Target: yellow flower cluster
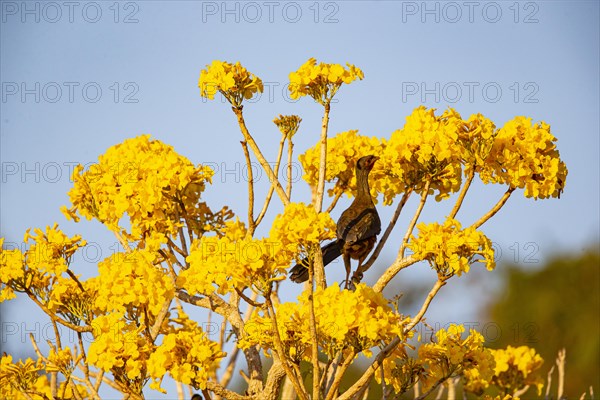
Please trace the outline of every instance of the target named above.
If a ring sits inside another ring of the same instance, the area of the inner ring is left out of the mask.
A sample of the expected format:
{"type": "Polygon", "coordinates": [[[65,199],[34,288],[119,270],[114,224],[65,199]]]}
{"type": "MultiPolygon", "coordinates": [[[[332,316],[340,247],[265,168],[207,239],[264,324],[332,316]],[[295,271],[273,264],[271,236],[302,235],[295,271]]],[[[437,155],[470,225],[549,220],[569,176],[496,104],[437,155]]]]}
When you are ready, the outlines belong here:
{"type": "Polygon", "coordinates": [[[329,103],[343,83],[348,84],[357,79],[363,80],[364,76],[362,70],[352,65],[347,63],[345,68],[339,64],[317,63],[315,58],[311,58],[296,71],[289,74],[290,86],[289,84],[290,95],[293,100],[303,96],[309,95],[316,101],[324,105],[329,103]]]}
{"type": "Polygon", "coordinates": [[[146,364],[150,354],[151,347],[141,333],[147,328],[143,325],[138,327],[135,322],[127,322],[116,313],[112,313],[95,318],[92,323],[94,330],[94,340],[90,345],[87,356],[89,363],[106,372],[111,372],[117,381],[125,382],[141,390],[145,379],[146,364]]]}
{"type": "Polygon", "coordinates": [[[66,278],[58,277],[52,287],[49,293],[49,300],[46,307],[51,311],[64,316],[68,320],[73,323],[78,325],[80,321],[90,322],[93,317],[95,309],[94,305],[97,294],[98,286],[97,288],[98,278],[92,278],[84,281],[78,280],[83,287],[83,291],[77,282],[70,277],[66,278]]]}
{"type": "Polygon", "coordinates": [[[492,271],[495,267],[494,251],[491,241],[481,232],[472,227],[461,229],[461,225],[457,220],[449,219],[442,225],[435,223],[429,224],[421,223],[417,226],[419,233],[418,237],[412,236],[408,246],[413,252],[417,259],[427,260],[436,271],[444,276],[455,274],[459,276],[470,271],[470,265],[474,262],[480,262],[485,263],[487,269],[492,271]]]}
{"type": "MultiPolygon", "coordinates": [[[[69,238],[55,224],[51,227],[47,226],[45,232],[38,228],[34,229],[35,234],[31,234],[29,228],[24,234],[24,243],[33,242],[24,253],[20,249],[6,250],[0,250],[0,301],[9,300],[15,298],[14,291],[23,291],[31,289],[38,294],[44,293],[55,280],[68,269],[73,254],[80,248],[85,246],[86,242],[78,235],[69,238]]],[[[0,246],[4,245],[4,238],[0,238],[0,246]]]]}
{"type": "Polygon", "coordinates": [[[438,191],[436,200],[441,200],[460,189],[461,181],[461,148],[458,141],[458,134],[460,127],[455,116],[451,110],[440,116],[435,116],[435,109],[428,109],[420,105],[406,119],[406,123],[403,128],[392,133],[391,138],[385,144],[385,149],[379,162],[382,169],[386,171],[388,179],[380,183],[375,180],[373,185],[377,188],[381,184],[386,203],[390,203],[394,196],[412,187],[419,194],[424,188],[426,181],[430,182],[430,191],[438,191]]]}
{"type": "Polygon", "coordinates": [[[448,109],[447,113],[454,122],[460,125],[458,132],[458,138],[460,143],[462,160],[465,167],[465,175],[471,174],[472,169],[474,173],[478,173],[483,180],[487,182],[494,167],[493,157],[489,156],[496,139],[497,133],[496,126],[491,120],[480,114],[472,114],[468,120],[462,120],[460,115],[454,109],[448,109]]]}
{"type": "Polygon", "coordinates": [[[451,324],[448,329],[441,329],[435,334],[437,343],[425,343],[418,350],[419,359],[425,364],[425,372],[422,378],[423,390],[427,389],[444,377],[448,377],[455,373],[462,373],[465,378],[465,388],[470,391],[474,391],[480,394],[494,375],[494,358],[491,352],[483,346],[484,340],[483,336],[475,330],[471,329],[467,338],[461,339],[465,329],[462,325],[451,324]]]}
{"type": "Polygon", "coordinates": [[[158,315],[165,302],[173,298],[174,294],[174,285],[167,273],[160,265],[155,265],[156,259],[156,254],[143,250],[135,250],[130,253],[116,253],[98,264],[99,276],[96,281],[97,287],[97,295],[95,299],[95,306],[100,310],[106,312],[115,312],[120,315],[127,313],[130,317],[138,317],[143,324],[152,325],[154,316],[158,315]],[[152,320],[146,321],[147,316],[152,320]]]}
{"type": "Polygon", "coordinates": [[[212,100],[218,91],[235,107],[241,106],[243,100],[252,98],[254,94],[263,92],[263,84],[260,78],[249,72],[238,61],[234,64],[215,60],[208,67],[200,72],[199,87],[201,91],[201,96],[212,100]]]}
{"type": "Polygon", "coordinates": [[[276,216],[270,231],[270,241],[289,253],[290,260],[294,257],[300,254],[308,252],[314,247],[319,245],[324,240],[334,239],[336,234],[336,226],[329,213],[317,213],[313,206],[302,203],[289,203],[285,208],[283,213],[276,216]]]}
{"type": "MultiPolygon", "coordinates": [[[[357,130],[342,132],[333,137],[327,139],[327,160],[325,180],[329,182],[335,181],[335,186],[327,192],[331,196],[343,192],[356,194],[356,183],[355,170],[356,162],[362,157],[368,155],[380,155],[383,150],[383,144],[378,138],[359,135],[357,130]]],[[[317,187],[320,162],[320,144],[318,143],[298,157],[305,172],[303,178],[309,185],[317,187]]],[[[375,182],[384,176],[378,162],[372,171],[370,180],[372,193],[375,198],[377,193],[375,182]]]]}
{"type": "MultiPolygon", "coordinates": [[[[556,138],[550,134],[550,127],[542,122],[532,126],[530,118],[516,117],[498,130],[492,121],[480,114],[471,115],[466,121],[456,110],[450,108],[440,115],[435,115],[435,110],[419,106],[406,119],[406,123],[402,129],[393,132],[389,140],[363,137],[355,131],[343,132],[328,140],[326,181],[336,180],[336,186],[328,192],[330,196],[348,190],[348,182],[352,180],[354,163],[361,155],[372,154],[381,156],[371,174],[370,186],[373,194],[382,193],[384,197],[384,204],[391,204],[395,196],[410,189],[420,194],[428,181],[431,194],[437,192],[436,200],[444,199],[460,189],[463,175],[478,174],[484,183],[498,183],[525,189],[525,196],[537,198],[558,197],[564,188],[567,170],[556,148],[556,138]]],[[[316,186],[320,159],[319,143],[299,157],[306,174],[302,177],[310,184],[316,186]]]]}
{"type": "Polygon", "coordinates": [[[279,115],[279,117],[274,119],[273,121],[279,129],[284,136],[289,140],[295,135],[297,131],[302,120],[299,116],[295,115],[279,115]]]}
{"type": "Polygon", "coordinates": [[[536,386],[540,396],[544,383],[540,369],[544,361],[534,349],[527,346],[514,347],[509,346],[505,349],[491,350],[496,362],[494,376],[492,382],[505,394],[513,393],[527,385],[536,386]]]}
{"type": "Polygon", "coordinates": [[[49,363],[46,367],[46,371],[51,372],[58,372],[62,373],[65,377],[69,377],[75,366],[75,358],[71,351],[69,347],[64,348],[60,349],[51,348],[49,354],[47,358],[49,363]]]}
{"type": "Polygon", "coordinates": [[[222,237],[204,237],[193,242],[187,261],[190,267],[180,273],[177,280],[177,286],[185,289],[191,294],[210,294],[216,291],[221,295],[237,289],[242,291],[244,287],[252,287],[259,291],[267,290],[272,280],[280,280],[291,262],[291,257],[281,250],[280,244],[269,239],[256,239],[249,236],[243,223],[237,221],[227,223],[222,237]]]}
{"type": "Polygon", "coordinates": [[[495,167],[491,177],[482,178],[485,182],[490,181],[509,185],[516,188],[525,188],[524,196],[542,199],[553,197],[559,197],[564,188],[568,171],[565,164],[561,159],[555,143],[557,139],[550,133],[550,126],[542,121],[534,125],[530,118],[519,116],[509,121],[498,131],[494,145],[491,150],[490,155],[495,167]]]}
{"type": "Polygon", "coordinates": [[[202,214],[199,204],[200,193],[204,190],[206,182],[211,182],[213,171],[209,166],[195,166],[186,158],[176,153],[173,148],[157,140],[150,140],[150,135],[143,135],[125,141],[108,149],[105,154],[99,157],[99,162],[84,172],[82,166],[76,167],[73,176],[74,186],[69,192],[69,197],[73,206],[69,209],[64,206],[62,210],[68,218],[78,219],[77,213],[89,219],[96,218],[114,232],[121,232],[131,241],[145,241],[145,248],[155,249],[167,240],[165,236],[174,236],[181,225],[181,218],[195,220],[202,214]],[[129,232],[121,225],[126,223],[131,226],[129,232]]]}
{"type": "Polygon", "coordinates": [[[164,393],[167,392],[160,387],[160,383],[167,372],[176,380],[186,385],[191,385],[197,389],[205,389],[207,380],[219,366],[221,358],[225,357],[226,353],[221,352],[217,343],[210,340],[198,325],[189,321],[184,328],[165,335],[159,347],[153,352],[148,361],[148,373],[155,381],[149,386],[164,393]]]}
{"type": "Polygon", "coordinates": [[[43,365],[40,360],[34,361],[30,358],[13,363],[11,355],[5,353],[1,356],[0,367],[0,398],[7,399],[19,399],[26,398],[21,393],[38,394],[33,398],[41,399],[44,392],[39,390],[43,388],[43,379],[45,375],[39,375],[39,371],[43,371],[43,365]]]}
{"type": "MultiPolygon", "coordinates": [[[[335,284],[325,289],[319,288],[314,292],[314,308],[318,342],[322,350],[331,357],[338,351],[350,346],[371,356],[370,349],[397,336],[403,336],[403,326],[407,321],[392,310],[383,296],[364,284],[358,284],[355,291],[342,290],[335,284]]],[[[309,292],[305,291],[300,297],[298,303],[283,303],[278,306],[276,312],[279,333],[287,354],[296,361],[309,360],[311,341],[309,322],[309,292]]],[[[238,346],[245,348],[258,344],[266,350],[274,348],[274,337],[273,326],[269,317],[256,312],[252,316],[247,325],[244,337],[238,342],[238,346]]]]}
{"type": "Polygon", "coordinates": [[[3,248],[4,242],[4,238],[0,238],[0,302],[17,298],[13,290],[23,290],[30,284],[25,278],[25,269],[24,255],[19,249],[7,250],[3,248]]]}

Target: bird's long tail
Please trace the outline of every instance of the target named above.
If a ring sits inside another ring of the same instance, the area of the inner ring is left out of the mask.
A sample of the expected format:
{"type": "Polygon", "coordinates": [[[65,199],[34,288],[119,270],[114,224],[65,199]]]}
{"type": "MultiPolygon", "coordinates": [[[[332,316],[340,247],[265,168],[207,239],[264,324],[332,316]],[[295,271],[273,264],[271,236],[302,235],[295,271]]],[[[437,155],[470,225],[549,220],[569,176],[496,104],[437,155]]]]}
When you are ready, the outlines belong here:
{"type": "MultiPolygon", "coordinates": [[[[290,271],[290,280],[297,283],[301,283],[307,281],[309,276],[308,267],[308,259],[305,258],[299,263],[292,267],[290,271]]],[[[323,256],[323,261],[324,267],[330,263],[341,255],[341,249],[340,245],[338,241],[334,241],[322,247],[321,249],[323,256]]]]}

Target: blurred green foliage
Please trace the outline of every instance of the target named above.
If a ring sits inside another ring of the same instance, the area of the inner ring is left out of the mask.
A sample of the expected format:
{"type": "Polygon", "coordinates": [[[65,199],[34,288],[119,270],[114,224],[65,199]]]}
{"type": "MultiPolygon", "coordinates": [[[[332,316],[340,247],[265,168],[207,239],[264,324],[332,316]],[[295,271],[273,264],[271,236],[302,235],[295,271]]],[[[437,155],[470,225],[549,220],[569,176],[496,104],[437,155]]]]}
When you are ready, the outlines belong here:
{"type": "MultiPolygon", "coordinates": [[[[600,389],[600,253],[597,245],[595,250],[591,250],[577,256],[565,255],[554,257],[544,266],[533,273],[514,266],[506,268],[505,286],[497,301],[488,308],[488,316],[499,326],[509,328],[489,347],[500,348],[509,345],[526,345],[535,348],[545,361],[543,368],[545,374],[554,365],[558,350],[564,347],[567,352],[566,364],[565,395],[569,398],[577,398],[592,385],[596,394],[600,389]]],[[[556,399],[556,370],[550,392],[556,399]]]]}

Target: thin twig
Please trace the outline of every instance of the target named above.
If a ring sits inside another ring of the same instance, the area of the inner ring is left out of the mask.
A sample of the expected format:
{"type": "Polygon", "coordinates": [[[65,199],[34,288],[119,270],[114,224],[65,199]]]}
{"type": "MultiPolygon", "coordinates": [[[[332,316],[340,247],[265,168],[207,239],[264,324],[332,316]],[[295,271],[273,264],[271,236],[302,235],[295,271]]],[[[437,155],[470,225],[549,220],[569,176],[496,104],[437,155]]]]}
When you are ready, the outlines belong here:
{"type": "Polygon", "coordinates": [[[326,211],[328,213],[329,213],[334,209],[344,192],[342,188],[334,197],[334,198],[329,206],[326,211]]]}
{"type": "Polygon", "coordinates": [[[558,368],[558,380],[557,399],[559,400],[563,398],[564,384],[565,371],[566,349],[564,348],[558,351],[558,355],[556,360],[556,364],[558,368]]]}
{"type": "Polygon", "coordinates": [[[357,353],[355,348],[351,348],[349,354],[345,357],[343,362],[338,367],[335,373],[335,377],[328,392],[326,396],[326,400],[332,400],[336,398],[338,389],[342,379],[347,369],[351,365],[355,358],[357,353]]]}
{"type": "Polygon", "coordinates": [[[246,141],[240,141],[243,151],[247,166],[248,172],[248,178],[247,182],[248,186],[248,231],[250,236],[252,236],[254,232],[256,226],[254,218],[254,181],[252,168],[250,155],[249,153],[248,146],[246,141]]]}
{"type": "Polygon", "coordinates": [[[69,269],[66,270],[67,273],[71,278],[78,286],[82,293],[85,293],[85,290],[83,286],[74,273],[69,269]]]}
{"type": "Polygon", "coordinates": [[[292,138],[291,136],[288,140],[288,145],[287,150],[288,148],[287,157],[287,185],[286,192],[287,196],[291,201],[292,183],[292,167],[293,149],[293,145],[292,138]]]}
{"type": "Polygon", "coordinates": [[[509,187],[500,200],[483,216],[476,222],[471,226],[478,229],[482,225],[492,217],[502,208],[516,188],[513,187],[509,187]]]}
{"type": "Polygon", "coordinates": [[[403,258],[408,242],[418,220],[423,209],[427,199],[430,186],[430,180],[426,181],[426,182],[421,194],[420,202],[411,221],[403,239],[401,247],[399,253],[400,257],[403,258]]]}
{"type": "Polygon", "coordinates": [[[463,186],[455,204],[448,218],[449,219],[453,219],[457,214],[461,207],[467,192],[475,176],[475,168],[471,168],[468,176],[463,186]]]}
{"type": "Polygon", "coordinates": [[[450,374],[444,376],[437,381],[425,392],[417,397],[415,395],[415,400],[423,400],[430,394],[447,380],[451,375],[451,373],[448,373],[450,374]]]}
{"type": "Polygon", "coordinates": [[[421,260],[413,256],[409,256],[404,258],[398,257],[394,262],[380,277],[376,283],[373,287],[374,291],[378,292],[382,292],[389,282],[396,276],[398,272],[407,267],[416,263],[421,260]]]}
{"type": "Polygon", "coordinates": [[[152,341],[154,342],[158,336],[163,323],[165,319],[168,314],[170,306],[172,299],[169,299],[164,302],[162,307],[157,316],[153,325],[150,330],[150,336],[152,341]]]}
{"type": "Polygon", "coordinates": [[[555,367],[554,364],[549,371],[547,375],[547,382],[546,386],[545,399],[548,400],[550,399],[550,391],[552,379],[552,375],[555,367]]]}
{"type": "Polygon", "coordinates": [[[248,144],[264,170],[267,174],[271,182],[275,182],[275,188],[283,204],[286,205],[290,202],[281,184],[260,150],[247,128],[244,119],[242,110],[243,106],[231,107],[236,115],[240,128],[245,140],[248,144]]]}
{"type": "MultiPolygon", "coordinates": [[[[262,220],[265,215],[271,200],[275,187],[275,182],[271,182],[271,184],[266,198],[261,211],[260,211],[259,215],[254,222],[254,228],[260,224],[262,220]]],[[[285,136],[282,135],[282,139],[280,141],[275,167],[275,174],[278,178],[279,174],[279,170],[283,152],[283,148],[285,143],[285,136]]],[[[251,234],[254,233],[252,229],[251,234]]],[[[289,199],[289,193],[288,196],[289,199]]]]}
{"type": "Polygon", "coordinates": [[[512,398],[518,398],[525,394],[529,389],[530,387],[530,385],[527,385],[522,388],[518,390],[515,391],[512,396],[514,397],[512,398]]]}
{"type": "Polygon", "coordinates": [[[320,155],[319,170],[316,196],[314,205],[316,212],[321,212],[323,199],[326,174],[327,154],[327,136],[329,119],[330,103],[328,102],[324,104],[324,114],[322,120],[321,134],[319,143],[320,147],[320,155]]]}
{"type": "Polygon", "coordinates": [[[420,322],[427,310],[431,302],[441,288],[445,285],[448,278],[444,278],[438,277],[438,279],[428,294],[420,310],[411,321],[404,329],[404,333],[407,334],[411,330],[420,322]]]}

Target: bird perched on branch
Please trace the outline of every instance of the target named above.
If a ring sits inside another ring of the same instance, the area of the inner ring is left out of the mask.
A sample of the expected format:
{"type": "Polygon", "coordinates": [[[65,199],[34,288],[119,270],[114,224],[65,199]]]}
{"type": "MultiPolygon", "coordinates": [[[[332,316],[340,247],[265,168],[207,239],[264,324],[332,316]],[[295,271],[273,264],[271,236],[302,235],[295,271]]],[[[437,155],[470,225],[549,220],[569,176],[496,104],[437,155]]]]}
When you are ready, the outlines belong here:
{"type": "MultiPolygon", "coordinates": [[[[327,265],[342,254],[346,271],[346,287],[350,286],[351,259],[359,260],[359,264],[355,275],[359,281],[362,277],[362,263],[373,248],[376,241],[376,236],[381,232],[381,222],[370,193],[368,178],[369,174],[379,157],[372,155],[368,155],[359,159],[356,165],[356,176],[357,194],[353,202],[341,215],[337,223],[337,240],[326,245],[321,248],[323,256],[323,264],[327,265]]],[[[304,259],[291,269],[290,279],[298,284],[308,279],[308,260],[304,259]]]]}

